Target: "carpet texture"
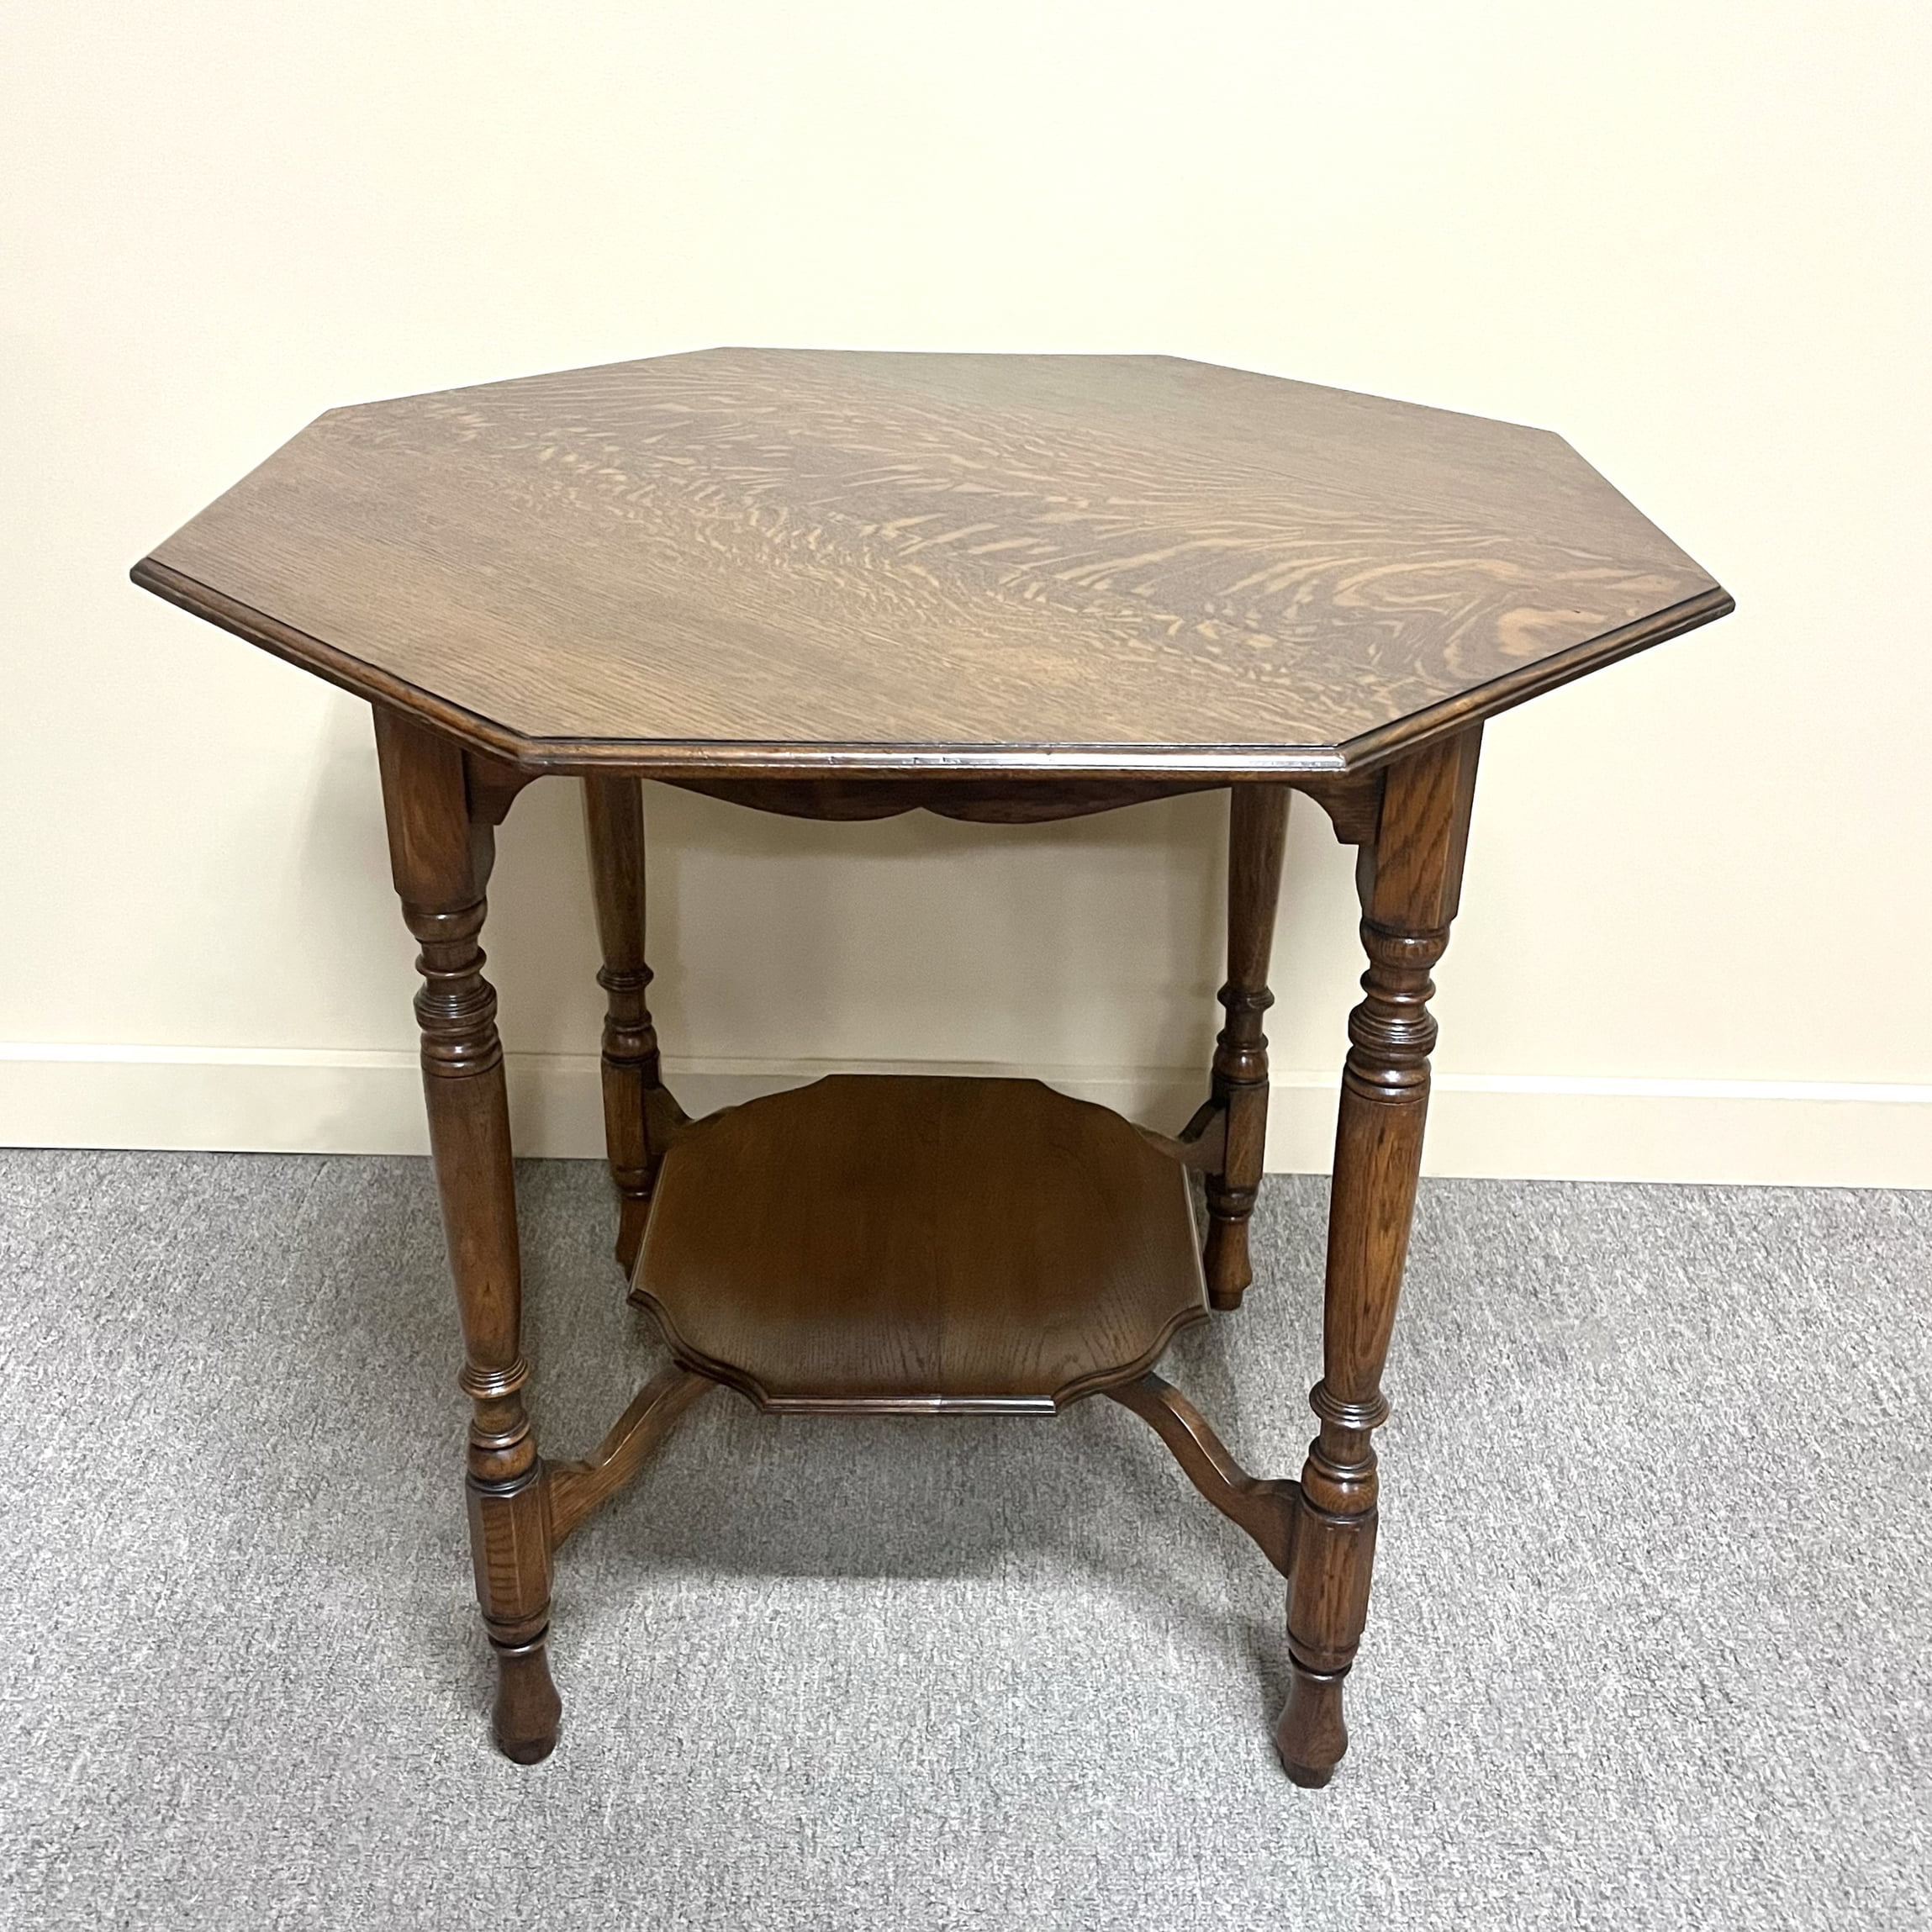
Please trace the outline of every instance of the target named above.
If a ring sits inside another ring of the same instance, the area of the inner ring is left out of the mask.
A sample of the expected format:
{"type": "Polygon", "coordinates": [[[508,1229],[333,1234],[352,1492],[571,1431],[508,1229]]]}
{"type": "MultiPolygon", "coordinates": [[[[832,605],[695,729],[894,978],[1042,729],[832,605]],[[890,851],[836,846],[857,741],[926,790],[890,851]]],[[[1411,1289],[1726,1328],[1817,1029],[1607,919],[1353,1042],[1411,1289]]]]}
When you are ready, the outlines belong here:
{"type": "MultiPolygon", "coordinates": [[[[1375,1606],[1349,1696],[1353,1751],[1326,1792],[1288,1785],[1267,1739],[1285,1672],[1280,1583],[1250,1546],[1194,1495],[1145,1425],[1104,1401],[1047,1422],[768,1420],[724,1392],[705,1397],[658,1461],[562,1555],[552,1656],[567,1713],[559,1752],[531,1771],[494,1755],[462,1522],[455,1329],[427,1164],[411,1160],[20,1152],[0,1156],[6,1588],[0,1602],[0,1924],[16,1928],[1380,1928],[1926,1926],[1932,1916],[1932,1194],[1452,1182],[1425,1185],[1394,1353],[1375,1606]]],[[[614,1206],[598,1166],[546,1162],[520,1169],[537,1421],[552,1454],[583,1454],[661,1358],[608,1259],[614,1206]]],[[[1323,1183],[1279,1176],[1263,1190],[1249,1306],[1182,1339],[1165,1366],[1258,1474],[1298,1471],[1317,1364],[1323,1183]]]]}

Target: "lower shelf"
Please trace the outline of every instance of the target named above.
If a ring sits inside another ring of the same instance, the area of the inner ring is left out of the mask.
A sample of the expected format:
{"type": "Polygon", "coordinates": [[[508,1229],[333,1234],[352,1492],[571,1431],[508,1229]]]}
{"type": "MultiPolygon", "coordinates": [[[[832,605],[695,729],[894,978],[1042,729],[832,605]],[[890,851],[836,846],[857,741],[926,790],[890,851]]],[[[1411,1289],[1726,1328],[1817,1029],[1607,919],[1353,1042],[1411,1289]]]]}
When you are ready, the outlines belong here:
{"type": "Polygon", "coordinates": [[[673,1351],[685,1365],[738,1387],[768,1410],[874,1412],[1045,1412],[1132,1380],[1153,1366],[1179,1329],[1207,1312],[1185,1172],[1116,1115],[1027,1079],[837,1075],[714,1115],[682,1132],[664,1159],[634,1278],[633,1299],[654,1312],[673,1351]]]}

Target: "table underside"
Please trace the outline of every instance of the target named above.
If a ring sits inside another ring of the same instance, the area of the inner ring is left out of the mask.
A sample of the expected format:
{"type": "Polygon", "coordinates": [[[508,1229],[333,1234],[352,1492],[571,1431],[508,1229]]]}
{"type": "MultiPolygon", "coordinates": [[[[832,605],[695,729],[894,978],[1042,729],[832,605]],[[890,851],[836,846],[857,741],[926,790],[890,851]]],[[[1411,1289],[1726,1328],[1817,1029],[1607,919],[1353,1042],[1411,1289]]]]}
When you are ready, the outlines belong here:
{"type": "Polygon", "coordinates": [[[730,1109],[682,1128],[662,1159],[631,1295],[654,1314],[680,1363],[742,1391],[768,1411],[893,1413],[1044,1412],[1132,1380],[1152,1367],[1179,1330],[1208,1311],[1186,1171],[1167,1149],[1106,1108],[1069,1098],[1032,1079],[839,1075],[730,1109]]]}
{"type": "MultiPolygon", "coordinates": [[[[1261,1177],[1268,1097],[1266,972],[1288,816],[1284,784],[1238,784],[1229,799],[1227,965],[1208,1101],[1173,1139],[1029,1081],[839,1076],[692,1122],[665,1091],[647,994],[642,791],[636,773],[587,774],[584,797],[607,1003],[602,1053],[607,1150],[621,1201],[617,1251],[678,1358],[638,1393],[588,1458],[560,1463],[542,1456],[525,1401],[509,1110],[494,991],[480,970],[494,831],[530,776],[395,710],[377,710],[377,734],[392,858],[407,923],[419,941],[425,1098],[466,1343],[462,1382],[472,1401],[467,1488],[479,1603],[499,1662],[494,1734],[507,1755],[531,1763],[555,1747],[562,1708],[546,1660],[554,1554],[639,1470],[691,1404],[722,1384],[772,1409],[875,1413],[1049,1412],[1088,1394],[1119,1401],[1155,1429],[1194,1486],[1287,1579],[1291,1687],[1274,1740],[1291,1778],[1324,1783],[1347,1748],[1341,1697],[1365,1623],[1380,1488],[1371,1437],[1388,1412],[1380,1387],[1419,1167],[1434,1024],[1427,1005],[1455,909],[1481,737],[1475,727],[1318,794],[1339,837],[1361,848],[1355,872],[1367,967],[1340,1085],[1326,1274],[1322,1376],[1310,1396],[1320,1428],[1299,1482],[1251,1475],[1154,1364],[1183,1325],[1238,1306],[1252,1280],[1246,1230],[1261,1177]],[[1187,1170],[1201,1173],[1208,1228],[1197,1254],[1187,1170]]],[[[926,805],[920,784],[876,799],[818,788],[761,790],[742,803],[839,817],[926,805]]],[[[1029,785],[1025,797],[944,800],[1024,820],[1128,802],[1088,791],[1053,803],[1029,785]]]]}

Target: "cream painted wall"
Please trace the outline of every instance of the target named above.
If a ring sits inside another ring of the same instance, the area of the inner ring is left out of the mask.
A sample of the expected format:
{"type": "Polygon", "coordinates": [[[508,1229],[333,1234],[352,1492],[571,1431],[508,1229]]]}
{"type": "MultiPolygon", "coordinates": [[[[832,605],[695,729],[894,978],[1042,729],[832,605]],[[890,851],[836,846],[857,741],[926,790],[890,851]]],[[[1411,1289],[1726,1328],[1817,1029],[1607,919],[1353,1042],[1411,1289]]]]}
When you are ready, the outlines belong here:
{"type": "MultiPolygon", "coordinates": [[[[0,24],[5,363],[0,515],[6,557],[0,1137],[31,1143],[371,1148],[418,1145],[408,948],[387,887],[366,714],[351,701],[132,590],[127,564],[322,408],[344,401],[713,343],[1176,351],[1558,428],[1735,592],[1738,616],[1506,716],[1490,731],[1462,922],[1439,977],[1443,1080],[1430,1154],[1438,1170],[1932,1184],[1928,662],[1922,605],[1932,412],[1925,371],[1932,16],[1922,5],[1727,0],[1222,4],[479,4],[16,0],[0,24]]],[[[1179,1117],[1211,1037],[1219,806],[1182,800],[1069,827],[998,834],[918,821],[858,829],[793,825],[652,791],[660,1026],[691,1096],[713,1101],[839,1064],[931,1061],[1023,1068],[1179,1117]]],[[[527,1150],[592,1151],[596,999],[573,797],[559,784],[526,794],[504,837],[492,937],[527,1150]]],[[[1355,958],[1347,859],[1312,810],[1296,823],[1278,956],[1276,1164],[1321,1166],[1355,958]]]]}

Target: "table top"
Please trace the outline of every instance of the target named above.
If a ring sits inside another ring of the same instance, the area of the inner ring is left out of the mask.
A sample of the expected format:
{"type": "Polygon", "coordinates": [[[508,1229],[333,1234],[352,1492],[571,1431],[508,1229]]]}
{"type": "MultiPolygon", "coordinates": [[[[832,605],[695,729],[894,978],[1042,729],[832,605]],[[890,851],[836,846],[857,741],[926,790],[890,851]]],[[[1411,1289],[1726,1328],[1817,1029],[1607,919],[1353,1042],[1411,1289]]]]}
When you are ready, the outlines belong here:
{"type": "Polygon", "coordinates": [[[715,349],[359,405],[322,415],[135,568],[136,582],[367,697],[401,705],[525,768],[727,773],[983,772],[1219,778],[1361,768],[1729,610],[1729,595],[1558,437],[1549,432],[1175,358],[715,349]]]}

